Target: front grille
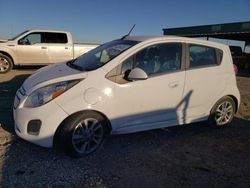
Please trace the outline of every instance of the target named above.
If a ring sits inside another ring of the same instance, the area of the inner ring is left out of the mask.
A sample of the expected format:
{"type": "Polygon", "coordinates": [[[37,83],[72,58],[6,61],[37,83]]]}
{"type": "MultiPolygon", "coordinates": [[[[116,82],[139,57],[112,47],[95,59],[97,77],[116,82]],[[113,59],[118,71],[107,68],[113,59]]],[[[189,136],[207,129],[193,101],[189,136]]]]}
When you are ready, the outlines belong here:
{"type": "Polygon", "coordinates": [[[15,124],[15,128],[20,134],[21,132],[18,126],[16,125],[15,124]]]}
{"type": "Polygon", "coordinates": [[[20,102],[24,95],[25,97],[26,93],[26,92],[23,86],[20,86],[22,87],[18,89],[16,93],[15,99],[14,100],[14,104],[13,105],[14,109],[16,109],[20,103],[20,102]]]}
{"type": "Polygon", "coordinates": [[[24,96],[26,93],[26,92],[23,86],[19,89],[20,94],[24,96]]]}
{"type": "Polygon", "coordinates": [[[20,102],[20,97],[19,99],[18,95],[16,95],[14,101],[14,105],[13,106],[15,110],[18,106],[20,102]]]}

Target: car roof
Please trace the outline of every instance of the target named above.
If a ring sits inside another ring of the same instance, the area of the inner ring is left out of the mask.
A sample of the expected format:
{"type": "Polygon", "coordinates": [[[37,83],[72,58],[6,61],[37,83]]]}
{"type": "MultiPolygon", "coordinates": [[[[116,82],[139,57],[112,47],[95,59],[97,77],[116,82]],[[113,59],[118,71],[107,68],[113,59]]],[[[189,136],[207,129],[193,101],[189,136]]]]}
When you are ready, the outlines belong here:
{"type": "Polygon", "coordinates": [[[177,40],[189,42],[199,43],[215,46],[222,47],[226,47],[227,45],[221,43],[209,41],[203,39],[191,38],[187,37],[173,36],[128,36],[123,39],[125,40],[129,40],[142,42],[146,41],[150,41],[155,42],[153,41],[170,40],[177,40]]]}
{"type": "Polygon", "coordinates": [[[41,29],[29,29],[31,30],[27,30],[27,32],[44,32],[57,33],[70,33],[67,31],[55,30],[41,29]]]}

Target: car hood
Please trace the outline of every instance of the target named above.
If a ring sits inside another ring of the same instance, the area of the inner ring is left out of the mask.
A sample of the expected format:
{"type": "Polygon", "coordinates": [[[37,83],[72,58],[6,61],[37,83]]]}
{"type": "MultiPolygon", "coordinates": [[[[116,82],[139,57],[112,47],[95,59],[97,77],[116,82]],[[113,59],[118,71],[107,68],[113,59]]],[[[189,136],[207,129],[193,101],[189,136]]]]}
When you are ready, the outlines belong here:
{"type": "Polygon", "coordinates": [[[59,82],[68,81],[70,80],[83,79],[87,77],[87,72],[83,72],[72,68],[67,65],[66,62],[62,62],[64,63],[55,64],[44,67],[38,70],[26,79],[22,86],[25,91],[26,95],[28,95],[38,88],[43,87],[47,85],[59,82]]]}
{"type": "Polygon", "coordinates": [[[0,39],[0,43],[4,43],[8,42],[8,40],[0,39]]]}

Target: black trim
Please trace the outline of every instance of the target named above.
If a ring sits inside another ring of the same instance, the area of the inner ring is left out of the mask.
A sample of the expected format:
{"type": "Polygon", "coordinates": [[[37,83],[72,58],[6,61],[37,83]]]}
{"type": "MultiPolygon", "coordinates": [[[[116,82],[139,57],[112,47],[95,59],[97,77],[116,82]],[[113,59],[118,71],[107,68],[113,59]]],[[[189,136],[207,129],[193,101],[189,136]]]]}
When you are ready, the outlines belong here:
{"type": "Polygon", "coordinates": [[[216,54],[217,64],[220,65],[223,59],[224,54],[223,51],[223,50],[216,48],[216,54]]]}

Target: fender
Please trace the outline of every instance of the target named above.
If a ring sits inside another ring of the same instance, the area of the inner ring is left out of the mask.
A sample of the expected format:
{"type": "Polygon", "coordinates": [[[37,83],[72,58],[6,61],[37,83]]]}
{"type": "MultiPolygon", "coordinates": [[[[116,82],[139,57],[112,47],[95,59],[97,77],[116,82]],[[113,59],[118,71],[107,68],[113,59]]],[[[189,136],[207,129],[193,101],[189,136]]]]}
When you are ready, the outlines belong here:
{"type": "Polygon", "coordinates": [[[12,60],[14,65],[18,65],[18,63],[17,58],[15,53],[16,49],[16,47],[14,43],[13,46],[9,47],[7,47],[0,45],[0,54],[6,55],[10,57],[12,60]]]}

